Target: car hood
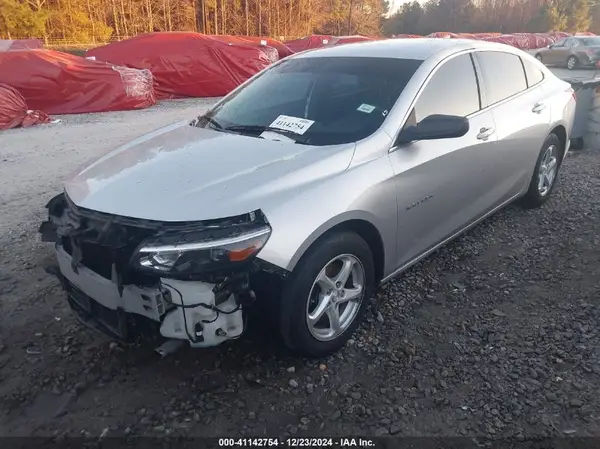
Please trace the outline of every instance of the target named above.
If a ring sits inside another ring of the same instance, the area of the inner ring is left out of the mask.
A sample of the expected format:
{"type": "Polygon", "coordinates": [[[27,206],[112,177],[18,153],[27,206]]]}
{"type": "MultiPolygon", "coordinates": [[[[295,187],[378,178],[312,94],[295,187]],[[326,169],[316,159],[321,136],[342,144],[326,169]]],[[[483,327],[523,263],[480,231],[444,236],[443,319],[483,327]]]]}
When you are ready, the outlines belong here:
{"type": "Polygon", "coordinates": [[[158,130],[135,140],[105,155],[84,169],[76,171],[65,183],[65,190],[70,199],[79,207],[122,216],[164,221],[191,221],[230,217],[269,207],[280,201],[285,201],[285,194],[296,195],[299,188],[343,172],[349,166],[356,144],[332,146],[311,146],[226,133],[190,126],[184,121],[158,130]]]}

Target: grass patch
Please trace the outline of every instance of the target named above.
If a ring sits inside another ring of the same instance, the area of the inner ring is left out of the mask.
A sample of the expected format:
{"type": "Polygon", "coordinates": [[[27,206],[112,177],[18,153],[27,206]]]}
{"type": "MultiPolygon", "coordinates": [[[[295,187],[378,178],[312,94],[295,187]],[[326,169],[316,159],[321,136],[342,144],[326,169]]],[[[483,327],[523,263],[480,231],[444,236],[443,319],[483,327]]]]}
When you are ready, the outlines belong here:
{"type": "Polygon", "coordinates": [[[72,48],[66,47],[68,48],[53,48],[53,51],[54,50],[74,55],[82,57],[85,57],[86,51],[89,49],[75,48],[70,47],[72,48]]]}

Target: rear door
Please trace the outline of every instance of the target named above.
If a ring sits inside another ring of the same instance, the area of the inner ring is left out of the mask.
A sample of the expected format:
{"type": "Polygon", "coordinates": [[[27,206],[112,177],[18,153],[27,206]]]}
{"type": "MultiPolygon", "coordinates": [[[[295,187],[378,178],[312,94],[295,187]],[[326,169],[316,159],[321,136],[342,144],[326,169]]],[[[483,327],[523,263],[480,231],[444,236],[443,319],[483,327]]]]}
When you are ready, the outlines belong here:
{"type": "Polygon", "coordinates": [[[436,140],[418,141],[393,148],[389,156],[395,175],[395,183],[399,205],[398,268],[404,265],[464,227],[489,208],[487,193],[491,187],[488,172],[490,157],[496,150],[496,139],[493,118],[489,111],[482,111],[479,86],[471,54],[465,53],[453,57],[441,63],[427,81],[417,97],[405,126],[411,126],[431,115],[438,114],[462,116],[469,118],[470,130],[462,137],[436,140]]]}
{"type": "Polygon", "coordinates": [[[512,198],[523,190],[529,182],[540,149],[549,132],[550,118],[550,108],[544,90],[544,75],[535,62],[511,53],[498,51],[480,51],[476,53],[478,63],[481,70],[486,95],[487,105],[493,116],[498,140],[496,151],[488,157],[494,169],[490,174],[494,188],[491,196],[496,206],[512,198]]]}

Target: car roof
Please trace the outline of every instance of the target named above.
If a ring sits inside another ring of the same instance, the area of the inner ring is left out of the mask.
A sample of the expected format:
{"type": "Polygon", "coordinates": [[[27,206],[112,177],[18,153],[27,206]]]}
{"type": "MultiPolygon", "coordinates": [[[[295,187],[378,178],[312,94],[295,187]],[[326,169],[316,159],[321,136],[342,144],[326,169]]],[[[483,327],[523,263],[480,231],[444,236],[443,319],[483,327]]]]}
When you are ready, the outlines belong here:
{"type": "Polygon", "coordinates": [[[337,57],[368,57],[391,58],[424,60],[435,54],[439,54],[441,59],[454,53],[469,49],[496,50],[515,52],[515,48],[504,44],[466,39],[420,38],[413,39],[389,39],[347,44],[306,51],[293,56],[291,58],[337,57]]]}

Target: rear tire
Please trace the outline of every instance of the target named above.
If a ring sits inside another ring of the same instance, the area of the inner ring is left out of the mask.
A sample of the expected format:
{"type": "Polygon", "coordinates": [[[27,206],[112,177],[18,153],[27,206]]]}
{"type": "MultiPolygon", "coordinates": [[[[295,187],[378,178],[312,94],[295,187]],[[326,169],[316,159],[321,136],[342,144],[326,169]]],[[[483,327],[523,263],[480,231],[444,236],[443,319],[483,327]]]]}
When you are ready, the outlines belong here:
{"type": "Polygon", "coordinates": [[[344,346],[364,319],[375,284],[375,271],[372,253],[367,243],[355,232],[344,232],[326,234],[315,243],[302,258],[287,281],[281,296],[279,327],[286,346],[303,356],[314,357],[323,357],[335,352],[344,346]],[[344,280],[344,272],[349,274],[344,280]]]}
{"type": "Polygon", "coordinates": [[[526,209],[530,209],[539,207],[547,201],[555,187],[564,152],[564,148],[562,143],[556,134],[551,133],[546,139],[539,154],[527,193],[520,201],[520,205],[526,209]]]}
{"type": "Polygon", "coordinates": [[[567,69],[569,70],[573,70],[577,68],[579,63],[578,59],[574,56],[570,56],[567,61],[567,69]]]}

